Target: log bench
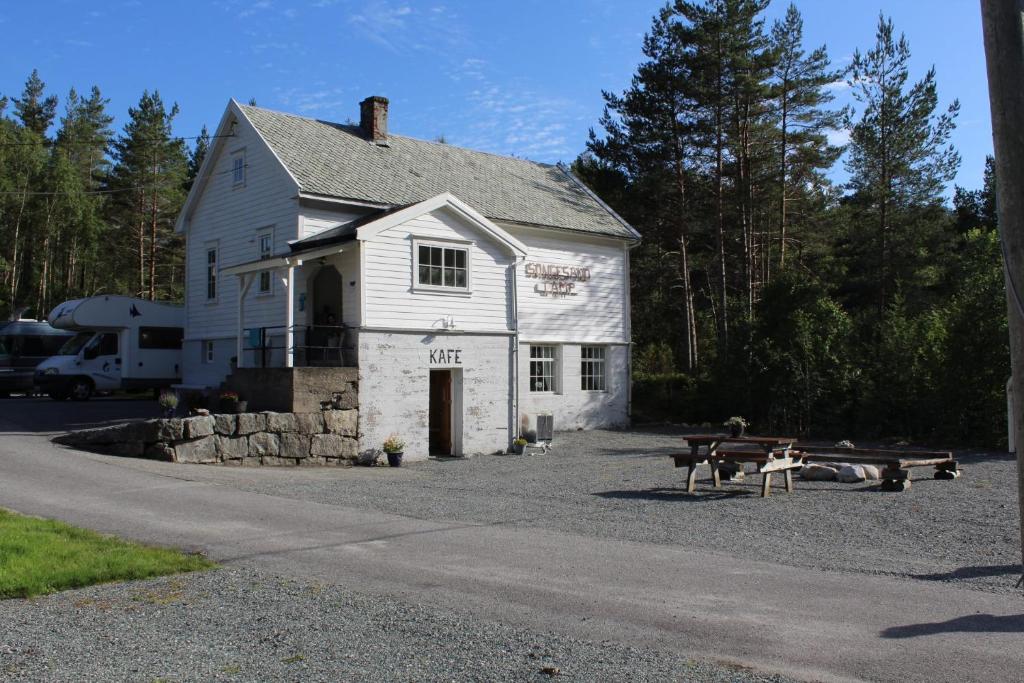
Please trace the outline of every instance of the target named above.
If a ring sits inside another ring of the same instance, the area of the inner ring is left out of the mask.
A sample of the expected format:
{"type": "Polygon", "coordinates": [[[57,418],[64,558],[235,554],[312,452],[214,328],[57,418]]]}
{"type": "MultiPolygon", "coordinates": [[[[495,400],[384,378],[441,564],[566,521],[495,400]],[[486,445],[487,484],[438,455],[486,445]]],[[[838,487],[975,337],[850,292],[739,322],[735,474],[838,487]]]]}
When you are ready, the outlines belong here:
{"type": "Polygon", "coordinates": [[[886,491],[905,491],[911,487],[911,476],[910,469],[916,467],[934,467],[934,478],[942,480],[957,479],[960,475],[958,464],[950,452],[878,450],[872,449],[829,447],[803,447],[801,451],[804,462],[839,462],[851,464],[869,464],[882,466],[881,479],[881,490],[886,491]]]}

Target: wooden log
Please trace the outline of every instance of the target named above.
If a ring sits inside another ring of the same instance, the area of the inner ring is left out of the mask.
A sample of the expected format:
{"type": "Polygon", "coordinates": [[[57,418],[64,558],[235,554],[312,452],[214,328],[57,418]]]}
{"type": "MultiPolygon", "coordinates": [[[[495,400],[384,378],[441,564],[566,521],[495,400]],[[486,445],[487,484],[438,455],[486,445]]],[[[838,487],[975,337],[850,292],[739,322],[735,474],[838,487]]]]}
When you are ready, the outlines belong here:
{"type": "Polygon", "coordinates": [[[691,463],[689,469],[687,480],[687,489],[688,493],[694,493],[696,488],[697,467],[696,463],[691,463]]]}
{"type": "Polygon", "coordinates": [[[715,460],[711,460],[710,463],[711,467],[711,471],[714,488],[719,489],[721,488],[721,474],[719,468],[719,461],[715,460]]]}
{"type": "Polygon", "coordinates": [[[793,480],[793,469],[792,468],[784,470],[785,484],[786,489],[787,493],[793,493],[794,489],[793,480]]]}
{"type": "Polygon", "coordinates": [[[768,471],[763,474],[761,496],[765,498],[770,495],[770,488],[772,473],[771,471],[768,471]]]}

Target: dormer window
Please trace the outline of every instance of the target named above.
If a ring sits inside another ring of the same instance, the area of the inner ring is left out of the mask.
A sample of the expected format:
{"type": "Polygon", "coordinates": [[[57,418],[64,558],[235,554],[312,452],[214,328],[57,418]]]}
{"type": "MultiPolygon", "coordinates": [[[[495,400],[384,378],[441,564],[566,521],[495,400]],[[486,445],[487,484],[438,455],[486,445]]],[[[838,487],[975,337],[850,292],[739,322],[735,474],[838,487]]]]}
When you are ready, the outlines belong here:
{"type": "Polygon", "coordinates": [[[232,171],[233,185],[237,186],[245,184],[245,170],[246,166],[245,161],[245,150],[240,150],[232,153],[232,171]]]}
{"type": "Polygon", "coordinates": [[[470,283],[469,260],[470,244],[450,244],[442,242],[432,242],[416,241],[414,250],[416,255],[415,272],[416,288],[431,289],[453,292],[468,292],[470,283]]]}

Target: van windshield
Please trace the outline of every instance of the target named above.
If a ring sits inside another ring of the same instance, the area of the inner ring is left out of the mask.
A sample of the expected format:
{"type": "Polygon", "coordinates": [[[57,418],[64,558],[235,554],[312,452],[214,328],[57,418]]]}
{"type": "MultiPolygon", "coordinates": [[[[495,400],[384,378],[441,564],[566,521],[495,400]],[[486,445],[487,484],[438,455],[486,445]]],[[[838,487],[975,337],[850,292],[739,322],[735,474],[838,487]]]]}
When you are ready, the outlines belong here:
{"type": "Polygon", "coordinates": [[[77,355],[88,341],[94,336],[94,332],[80,332],[63,344],[58,355],[77,355]]]}

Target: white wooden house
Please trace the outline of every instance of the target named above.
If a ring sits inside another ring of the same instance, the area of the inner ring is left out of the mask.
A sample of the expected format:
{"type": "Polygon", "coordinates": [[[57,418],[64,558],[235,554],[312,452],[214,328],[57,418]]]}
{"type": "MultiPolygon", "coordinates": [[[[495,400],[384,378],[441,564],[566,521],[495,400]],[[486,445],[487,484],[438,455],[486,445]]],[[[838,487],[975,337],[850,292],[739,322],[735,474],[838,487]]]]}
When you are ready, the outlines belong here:
{"type": "Polygon", "coordinates": [[[629,252],[640,236],[565,168],[388,134],[386,98],[364,99],[358,127],[332,123],[230,102],[176,227],[187,237],[186,333],[182,384],[189,387],[218,387],[236,366],[358,366],[360,448],[374,449],[393,431],[406,438],[406,458],[425,458],[429,453],[459,455],[504,450],[523,428],[535,429],[537,415],[551,414],[556,430],[619,426],[628,423],[630,335],[629,252]]]}

